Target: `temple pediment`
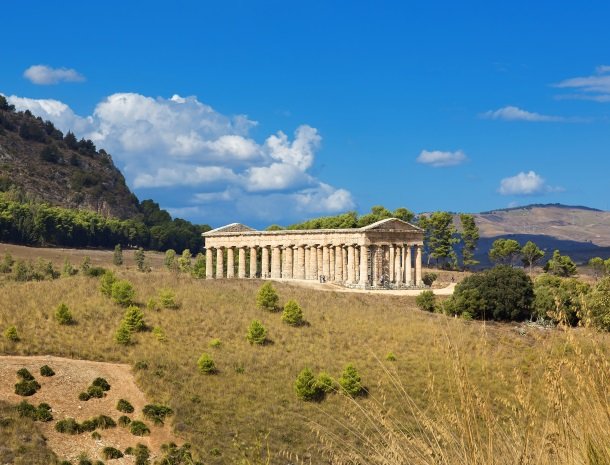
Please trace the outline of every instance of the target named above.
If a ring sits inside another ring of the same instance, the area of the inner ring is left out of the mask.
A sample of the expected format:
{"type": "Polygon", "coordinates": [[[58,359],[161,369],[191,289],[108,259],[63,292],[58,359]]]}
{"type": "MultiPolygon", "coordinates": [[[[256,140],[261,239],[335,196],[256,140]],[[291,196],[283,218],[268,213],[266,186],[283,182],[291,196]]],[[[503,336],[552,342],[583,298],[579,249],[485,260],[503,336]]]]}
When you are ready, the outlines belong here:
{"type": "Polygon", "coordinates": [[[255,231],[255,229],[240,223],[232,223],[227,225],[211,230],[203,234],[203,236],[221,233],[246,232],[255,231]]]}
{"type": "Polygon", "coordinates": [[[388,218],[376,222],[364,227],[360,228],[361,231],[419,231],[423,232],[422,229],[412,224],[402,220],[395,218],[388,218]]]}

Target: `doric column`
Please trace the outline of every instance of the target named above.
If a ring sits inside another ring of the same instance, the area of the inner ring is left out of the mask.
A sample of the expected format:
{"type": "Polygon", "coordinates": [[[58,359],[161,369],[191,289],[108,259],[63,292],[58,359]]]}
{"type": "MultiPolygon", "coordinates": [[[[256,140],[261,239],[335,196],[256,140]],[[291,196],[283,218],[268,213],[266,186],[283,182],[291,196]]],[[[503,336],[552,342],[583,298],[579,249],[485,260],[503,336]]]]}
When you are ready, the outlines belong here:
{"type": "Polygon", "coordinates": [[[235,277],[234,268],[234,248],[232,247],[228,247],[227,250],[227,272],[226,274],[227,278],[233,278],[235,277]]]}
{"type": "Polygon", "coordinates": [[[317,270],[316,279],[319,279],[320,275],[323,275],[323,250],[322,245],[318,246],[316,250],[317,256],[317,270]]]}
{"type": "Polygon", "coordinates": [[[411,286],[413,285],[412,268],[411,245],[406,245],[403,250],[404,251],[405,259],[404,267],[405,273],[405,281],[406,285],[411,286]]]}
{"type": "Polygon", "coordinates": [[[348,262],[347,267],[347,281],[350,285],[355,283],[355,270],[356,266],[355,255],[354,245],[348,245],[347,262],[348,262]]]}
{"type": "Polygon", "coordinates": [[[310,254],[310,246],[305,245],[307,246],[304,246],[304,267],[305,265],[304,279],[313,279],[309,276],[311,275],[310,254]]]}
{"type": "Polygon", "coordinates": [[[394,273],[393,280],[398,284],[403,284],[403,278],[401,262],[402,258],[402,249],[400,245],[398,245],[395,250],[395,256],[394,273]]]}
{"type": "Polygon", "coordinates": [[[365,286],[368,282],[368,251],[369,247],[366,245],[360,245],[360,272],[359,281],[360,285],[365,286]]]}
{"type": "Polygon", "coordinates": [[[378,257],[379,259],[379,246],[370,246],[371,261],[372,281],[372,285],[375,286],[378,284],[379,278],[378,257]]]}
{"type": "Polygon", "coordinates": [[[269,270],[269,250],[268,246],[263,246],[262,249],[261,268],[262,266],[261,273],[261,278],[266,279],[270,277],[269,270]]]}
{"type": "Polygon", "coordinates": [[[213,258],[213,252],[212,248],[206,248],[206,279],[211,279],[214,277],[213,258]]]}
{"type": "Polygon", "coordinates": [[[310,253],[310,278],[308,279],[317,280],[318,278],[318,252],[319,250],[316,245],[313,245],[309,247],[310,253]]]}
{"type": "Polygon", "coordinates": [[[295,279],[305,279],[305,272],[306,268],[305,263],[305,248],[303,245],[299,245],[296,250],[296,256],[295,279]]]}
{"type": "Polygon", "coordinates": [[[257,270],[257,251],[256,247],[250,247],[250,256],[249,277],[252,278],[256,278],[257,270]]]}
{"type": "Polygon", "coordinates": [[[389,274],[388,278],[391,282],[395,281],[395,247],[392,243],[389,247],[389,274]]]}
{"type": "Polygon", "coordinates": [[[335,261],[334,266],[335,268],[334,281],[339,282],[343,282],[343,263],[342,250],[342,246],[335,246],[334,252],[335,256],[335,261]]]}
{"type": "Polygon", "coordinates": [[[341,249],[342,263],[342,271],[343,281],[347,281],[348,277],[348,251],[346,247],[342,245],[341,249]]]}
{"type": "Polygon", "coordinates": [[[416,284],[417,286],[421,286],[423,284],[422,279],[422,246],[420,245],[416,245],[415,269],[415,274],[416,284]]]}
{"type": "Polygon", "coordinates": [[[279,246],[272,246],[271,267],[271,278],[277,279],[281,277],[281,250],[279,246]]]}
{"type": "Polygon", "coordinates": [[[288,246],[283,249],[286,256],[285,263],[285,268],[282,273],[284,278],[289,279],[293,279],[293,272],[294,252],[292,246],[288,246]]]}
{"type": "Polygon", "coordinates": [[[238,278],[243,279],[246,277],[246,251],[245,247],[239,247],[238,252],[238,278]]]}
{"type": "Polygon", "coordinates": [[[219,247],[215,250],[217,251],[216,256],[216,278],[223,278],[224,276],[224,257],[223,248],[219,247]]]}
{"type": "Polygon", "coordinates": [[[326,278],[324,279],[328,279],[329,275],[329,249],[328,245],[323,245],[322,248],[322,275],[326,278]]]}
{"type": "MultiPolygon", "coordinates": [[[[360,270],[361,250],[359,246],[355,246],[354,257],[354,282],[357,283],[360,281],[360,270]]],[[[368,277],[365,278],[368,279],[368,277]]]]}
{"type": "Polygon", "coordinates": [[[335,280],[335,247],[331,245],[329,247],[329,274],[328,278],[330,282],[335,280]]]}

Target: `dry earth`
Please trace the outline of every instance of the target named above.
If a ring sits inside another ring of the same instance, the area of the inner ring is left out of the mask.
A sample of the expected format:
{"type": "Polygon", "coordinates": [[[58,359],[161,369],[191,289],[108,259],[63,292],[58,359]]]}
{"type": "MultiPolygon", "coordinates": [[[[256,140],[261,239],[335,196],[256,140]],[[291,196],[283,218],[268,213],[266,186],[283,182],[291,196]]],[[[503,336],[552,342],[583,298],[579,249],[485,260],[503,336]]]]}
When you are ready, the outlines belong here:
{"type": "MultiPolygon", "coordinates": [[[[48,356],[0,356],[0,399],[16,404],[25,399],[32,404],[37,405],[42,402],[46,402],[52,407],[53,421],[39,424],[52,450],[62,459],[75,460],[83,452],[93,459],[103,460],[101,452],[104,447],[111,446],[123,451],[130,446],[135,446],[138,442],[148,446],[153,456],[158,455],[161,444],[172,441],[178,443],[180,442],[172,435],[168,420],[163,427],[155,426],[149,421],[143,418],[142,409],[148,402],[137,386],[128,365],[78,360],[48,356]],[[133,436],[127,429],[120,427],[97,431],[101,434],[101,439],[96,440],[91,437],[91,432],[73,436],[56,432],[54,428],[57,420],[72,417],[80,422],[102,414],[112,417],[115,421],[123,414],[116,409],[117,401],[122,398],[127,400],[135,407],[135,413],[127,415],[133,419],[143,420],[151,429],[150,436],[141,437],[133,436]],[[41,389],[32,396],[24,398],[14,393],[14,386],[17,381],[16,370],[26,367],[41,385],[41,389]],[[104,377],[112,385],[105,398],[99,399],[91,399],[87,402],[78,400],[78,394],[86,389],[96,377],[104,377]],[[41,365],[48,365],[57,373],[52,377],[42,377],[39,372],[41,365]]],[[[113,464],[134,464],[133,456],[112,460],[113,464]]]]}

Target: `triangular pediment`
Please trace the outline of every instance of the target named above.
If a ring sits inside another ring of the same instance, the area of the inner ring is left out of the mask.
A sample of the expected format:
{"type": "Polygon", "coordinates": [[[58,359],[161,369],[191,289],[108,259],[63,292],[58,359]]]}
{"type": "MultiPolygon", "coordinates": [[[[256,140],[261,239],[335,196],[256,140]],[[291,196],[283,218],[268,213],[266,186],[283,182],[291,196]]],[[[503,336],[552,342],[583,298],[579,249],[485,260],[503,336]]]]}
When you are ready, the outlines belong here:
{"type": "Polygon", "coordinates": [[[255,231],[255,229],[240,223],[233,223],[211,230],[203,234],[204,236],[209,235],[220,233],[246,232],[255,231]]]}
{"type": "Polygon", "coordinates": [[[397,218],[388,218],[376,222],[364,227],[360,228],[363,231],[371,231],[382,230],[386,231],[390,230],[401,231],[423,231],[422,229],[412,224],[397,218]]]}

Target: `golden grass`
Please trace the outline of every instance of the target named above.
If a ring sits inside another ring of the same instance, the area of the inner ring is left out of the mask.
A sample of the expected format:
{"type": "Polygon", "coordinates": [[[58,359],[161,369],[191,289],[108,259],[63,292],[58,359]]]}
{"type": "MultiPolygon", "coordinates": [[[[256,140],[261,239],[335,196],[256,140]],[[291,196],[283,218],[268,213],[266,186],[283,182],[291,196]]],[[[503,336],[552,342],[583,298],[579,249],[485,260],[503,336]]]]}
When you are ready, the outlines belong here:
{"type": "MultiPolygon", "coordinates": [[[[163,287],[175,290],[180,309],[144,312],[147,325],[164,329],[168,342],[159,342],[151,332],[137,333],[134,346],[118,346],[112,338],[124,311],[101,295],[94,278],[76,277],[37,283],[1,282],[0,331],[14,323],[22,340],[16,344],[2,339],[0,349],[3,354],[48,354],[103,361],[146,362],[149,368],[136,371],[137,382],[151,400],[169,404],[176,411],[172,421],[177,434],[192,443],[194,452],[209,464],[231,463],[243,456],[243,448],[256,443],[264,436],[276,463],[284,463],[283,454],[294,454],[301,460],[319,464],[325,459],[311,424],[317,424],[339,443],[366,446],[344,422],[345,401],[340,395],[330,395],[320,405],[299,401],[294,394],[294,378],[304,366],[338,377],[346,363],[355,364],[371,394],[369,398],[356,401],[375,424],[375,398],[387,409],[398,414],[410,406],[426,413],[428,419],[449,428],[453,420],[470,419],[466,431],[454,430],[446,439],[473,445],[488,438],[470,434],[471,426],[489,420],[489,416],[512,419],[513,406],[502,399],[512,399],[516,392],[527,393],[533,406],[544,405],[545,372],[549,363],[558,363],[576,352],[564,333],[526,328],[524,334],[513,325],[470,323],[416,310],[413,297],[322,292],[276,283],[281,304],[292,297],[302,306],[308,326],[295,328],[282,323],[279,315],[255,309],[255,296],[261,280],[198,280],[157,270],[149,274],[118,270],[119,276],[134,282],[139,302],[143,304],[163,287]],[[255,317],[267,327],[272,344],[260,347],[250,345],[245,338],[246,328],[255,317]],[[60,327],[51,316],[58,303],[66,302],[78,324],[60,327]],[[465,395],[486,401],[489,414],[470,411],[472,419],[459,409],[465,395]],[[198,373],[196,362],[203,351],[212,356],[220,373],[211,376],[198,373]],[[377,384],[389,376],[400,389],[385,389],[377,384]],[[383,360],[388,351],[397,355],[395,363],[383,360]],[[208,347],[214,337],[222,340],[219,348],[208,347]],[[464,379],[466,390],[455,385],[456,379],[464,379]],[[485,394],[477,397],[471,387],[485,394]],[[456,369],[455,354],[460,355],[456,369]],[[519,391],[513,385],[519,379],[519,391]]],[[[411,434],[426,432],[422,425],[413,431],[415,416],[397,420],[411,434]]],[[[601,349],[607,348],[607,336],[593,335],[601,349]]],[[[576,331],[573,336],[579,341],[590,335],[576,331]]],[[[332,460],[342,460],[340,454],[333,453],[332,460]]],[[[371,426],[363,421],[359,424],[366,430],[371,426]]],[[[583,355],[594,349],[583,346],[583,355]]],[[[480,460],[472,463],[505,463],[480,460]]]]}

